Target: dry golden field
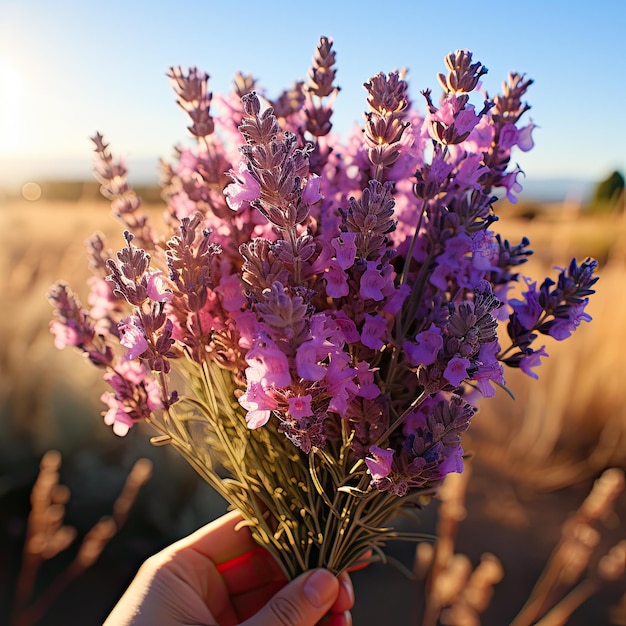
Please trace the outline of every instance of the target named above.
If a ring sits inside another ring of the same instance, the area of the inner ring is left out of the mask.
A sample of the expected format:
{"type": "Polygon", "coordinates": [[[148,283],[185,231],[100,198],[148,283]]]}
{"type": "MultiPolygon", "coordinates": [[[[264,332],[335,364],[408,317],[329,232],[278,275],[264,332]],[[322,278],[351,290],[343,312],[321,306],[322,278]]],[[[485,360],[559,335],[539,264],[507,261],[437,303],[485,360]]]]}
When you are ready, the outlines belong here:
{"type": "MultiPolygon", "coordinates": [[[[74,623],[79,610],[83,625],[99,624],[144,557],[224,511],[224,504],[168,449],[149,447],[146,430],[134,429],[130,436],[120,441],[101,422],[99,396],[103,389],[98,372],[70,350],[56,351],[48,330],[51,309],[45,298],[48,287],[59,278],[66,279],[82,297],[87,271],[84,242],[96,229],[105,232],[112,248],[122,247],[121,228],[111,219],[106,202],[86,200],[74,203],[17,200],[0,204],[0,269],[6,291],[0,323],[0,598],[0,625],[9,612],[29,509],[29,497],[43,453],[55,449],[62,454],[61,480],[72,492],[65,509],[66,523],[75,527],[80,538],[110,508],[135,460],[147,456],[154,462],[154,472],[129,515],[126,524],[105,549],[99,560],[52,604],[39,624],[74,623]]],[[[502,392],[481,407],[464,448],[473,455],[468,464],[469,483],[461,489],[461,513],[443,529],[445,510],[434,502],[422,513],[420,530],[441,532],[475,568],[483,553],[493,553],[502,565],[504,575],[479,623],[448,616],[446,623],[508,625],[521,608],[559,538],[563,522],[581,504],[595,479],[608,467],[626,468],[626,408],[622,391],[626,340],[626,220],[614,215],[591,217],[582,215],[575,206],[552,206],[533,220],[503,217],[497,228],[514,242],[526,234],[537,252],[522,272],[540,281],[555,266],[565,265],[571,256],[593,256],[601,260],[600,279],[588,310],[594,319],[561,345],[547,337],[546,348],[551,355],[538,370],[538,382],[511,371],[506,377],[515,399],[502,392]]],[[[354,617],[356,625],[368,626],[385,597],[387,624],[419,624],[425,595],[419,582],[408,580],[391,567],[376,565],[354,575],[357,599],[354,617]]],[[[624,576],[616,582],[602,583],[567,622],[551,621],[544,624],[626,624],[626,611],[615,609],[624,593],[624,576]]],[[[591,573],[601,554],[626,535],[626,498],[622,493],[613,511],[595,527],[599,543],[588,558],[591,573]]],[[[37,591],[41,592],[70,561],[72,547],[41,569],[37,591]]],[[[390,552],[409,567],[413,565],[413,547],[393,546],[390,552]]]]}

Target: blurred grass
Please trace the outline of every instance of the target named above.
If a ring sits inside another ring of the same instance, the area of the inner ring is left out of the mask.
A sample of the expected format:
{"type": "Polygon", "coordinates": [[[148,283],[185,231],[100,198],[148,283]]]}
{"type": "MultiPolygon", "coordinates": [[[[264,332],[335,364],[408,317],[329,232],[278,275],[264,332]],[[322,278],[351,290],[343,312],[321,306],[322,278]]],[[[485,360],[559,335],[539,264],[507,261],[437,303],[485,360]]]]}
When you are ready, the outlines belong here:
{"type": "MultiPolygon", "coordinates": [[[[114,251],[123,246],[121,228],[109,215],[109,205],[92,197],[91,191],[80,194],[78,202],[44,199],[34,202],[16,199],[0,203],[0,269],[7,285],[0,323],[0,503],[3,536],[0,584],[8,595],[28,512],[28,498],[42,454],[52,448],[63,454],[62,480],[73,492],[67,515],[79,531],[87,529],[111,504],[132,464],[142,455],[154,460],[154,476],[143,492],[124,532],[103,558],[114,583],[107,592],[86,596],[92,615],[82,623],[98,623],[136,565],[146,555],[220,514],[225,506],[170,449],[150,447],[147,429],[135,428],[127,438],[117,439],[102,422],[99,395],[105,388],[98,371],[70,350],[56,351],[48,328],[52,310],[45,298],[49,286],[58,279],[67,280],[84,301],[88,273],[84,242],[96,229],[103,232],[114,251]]],[[[534,492],[571,487],[570,498],[551,502],[557,508],[581,495],[591,479],[611,464],[626,467],[626,411],[621,394],[622,353],[626,331],[624,276],[626,269],[626,221],[619,215],[584,215],[576,204],[504,207],[496,229],[515,244],[526,235],[536,253],[521,272],[540,281],[553,267],[567,264],[571,256],[593,256],[601,260],[600,280],[588,310],[594,318],[565,343],[546,341],[549,357],[539,369],[539,382],[509,370],[506,379],[517,400],[500,391],[493,400],[482,403],[465,448],[475,454],[477,482],[472,496],[479,509],[463,537],[470,547],[490,542],[519,561],[526,555],[528,567],[540,568],[541,557],[529,547],[525,553],[490,534],[484,535],[484,520],[489,517],[498,528],[509,528],[525,541],[538,541],[534,548],[548,550],[550,540],[557,535],[564,513],[558,509],[541,537],[533,539],[532,514],[539,515],[536,505],[520,501],[518,487],[534,492]],[[498,487],[495,476],[511,481],[498,487]]],[[[373,568],[355,579],[365,590],[377,580],[378,570],[373,568]]],[[[511,614],[511,605],[519,601],[521,592],[501,596],[502,614],[511,614]]],[[[379,580],[394,581],[398,594],[408,589],[386,569],[379,580]]],[[[504,572],[531,582],[533,574],[520,565],[518,572],[504,572]]],[[[427,509],[423,518],[426,532],[432,527],[434,512],[427,509]]],[[[369,614],[368,593],[361,594],[361,615],[369,614]]],[[[163,208],[156,203],[151,207],[157,215],[163,208]]]]}

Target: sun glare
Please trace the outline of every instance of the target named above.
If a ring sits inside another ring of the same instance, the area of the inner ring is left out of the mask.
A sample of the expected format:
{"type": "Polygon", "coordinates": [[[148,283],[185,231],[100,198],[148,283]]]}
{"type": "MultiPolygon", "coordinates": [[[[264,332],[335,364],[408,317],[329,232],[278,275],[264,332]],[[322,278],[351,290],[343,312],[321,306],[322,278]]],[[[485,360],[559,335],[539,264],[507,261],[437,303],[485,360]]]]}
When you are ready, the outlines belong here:
{"type": "Polygon", "coordinates": [[[23,130],[21,107],[23,100],[23,80],[16,68],[4,59],[0,59],[0,154],[9,155],[20,148],[20,134],[23,130]]]}

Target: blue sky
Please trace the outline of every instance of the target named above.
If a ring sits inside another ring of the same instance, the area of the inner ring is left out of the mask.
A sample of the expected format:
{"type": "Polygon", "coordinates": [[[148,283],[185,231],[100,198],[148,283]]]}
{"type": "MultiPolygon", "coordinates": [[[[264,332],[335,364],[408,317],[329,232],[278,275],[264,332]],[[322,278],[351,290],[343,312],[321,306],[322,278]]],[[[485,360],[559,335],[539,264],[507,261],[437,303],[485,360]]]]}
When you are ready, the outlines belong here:
{"type": "Polygon", "coordinates": [[[343,133],[360,120],[364,106],[363,82],[376,73],[407,66],[411,92],[419,109],[424,110],[420,90],[430,86],[437,93],[436,73],[442,70],[444,55],[458,48],[467,48],[490,69],[483,82],[489,93],[496,93],[510,70],[535,79],[527,98],[532,107],[529,115],[537,126],[534,151],[516,157],[529,179],[560,177],[599,180],[616,168],[624,171],[626,160],[626,125],[622,119],[626,93],[624,66],[626,58],[626,2],[609,0],[591,2],[536,0],[515,3],[427,2],[420,0],[404,3],[326,1],[306,3],[241,0],[233,2],[179,0],[173,1],[0,0],[0,184],[23,182],[52,174],[90,176],[91,136],[98,129],[110,141],[115,152],[126,156],[132,171],[133,161],[152,160],[171,156],[173,144],[188,142],[185,116],[176,105],[165,74],[171,65],[196,66],[210,73],[212,92],[228,91],[235,71],[254,73],[271,97],[306,75],[319,35],[332,36],[337,54],[338,82],[342,89],[336,104],[335,128],[343,133]]]}

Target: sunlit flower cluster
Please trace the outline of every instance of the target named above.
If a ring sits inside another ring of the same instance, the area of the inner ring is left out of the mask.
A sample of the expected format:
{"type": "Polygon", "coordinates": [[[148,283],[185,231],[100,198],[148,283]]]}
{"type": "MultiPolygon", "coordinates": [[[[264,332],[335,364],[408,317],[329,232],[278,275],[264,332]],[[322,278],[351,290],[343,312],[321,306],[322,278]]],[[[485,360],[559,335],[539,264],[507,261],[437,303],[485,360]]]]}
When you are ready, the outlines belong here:
{"type": "MultiPolygon", "coordinates": [[[[57,347],[75,346],[106,371],[105,420],[119,436],[145,419],[208,473],[207,440],[221,440],[216,460],[232,470],[229,447],[243,458],[236,439],[272,432],[270,457],[302,465],[318,497],[315,504],[288,503],[272,509],[270,489],[250,461],[246,471],[254,492],[277,517],[286,511],[296,525],[300,506],[325,522],[339,511],[330,490],[355,499],[433,494],[447,473],[463,470],[461,438],[476,410],[466,399],[474,389],[487,398],[506,385],[504,366],[518,367],[531,376],[547,351],[535,341],[541,334],[563,340],[590,316],[584,311],[595,280],[596,261],[572,262],[555,278],[538,283],[518,273],[530,254],[528,239],[513,245],[497,234],[494,206],[502,195],[514,203],[521,188],[519,166],[511,164],[511,152],[531,150],[534,124],[521,121],[529,107],[522,100],[532,81],[511,73],[501,95],[490,97],[480,86],[487,69],[464,50],[448,54],[440,98],[423,90],[425,113],[413,104],[403,72],[379,73],[365,83],[365,122],[343,142],[332,133],[332,105],[336,97],[333,41],[322,37],[307,81],[298,82],[274,100],[264,95],[254,79],[238,74],[233,94],[213,98],[205,72],[172,68],[169,73],[179,104],[189,116],[195,148],[177,147],[174,162],[161,165],[168,235],[158,236],[127,181],[124,163],[113,158],[102,136],[96,134],[96,175],[125,229],[125,247],[113,256],[99,236],[89,243],[94,278],[86,309],[66,284],[56,284],[49,293],[56,312],[51,328],[57,347]],[[206,423],[204,438],[188,437],[189,425],[200,414],[206,423]],[[236,423],[223,426],[228,414],[236,423]]],[[[312,534],[307,529],[297,548],[309,555],[312,534]]],[[[275,484],[280,485],[280,461],[273,461],[275,484]]]]}

